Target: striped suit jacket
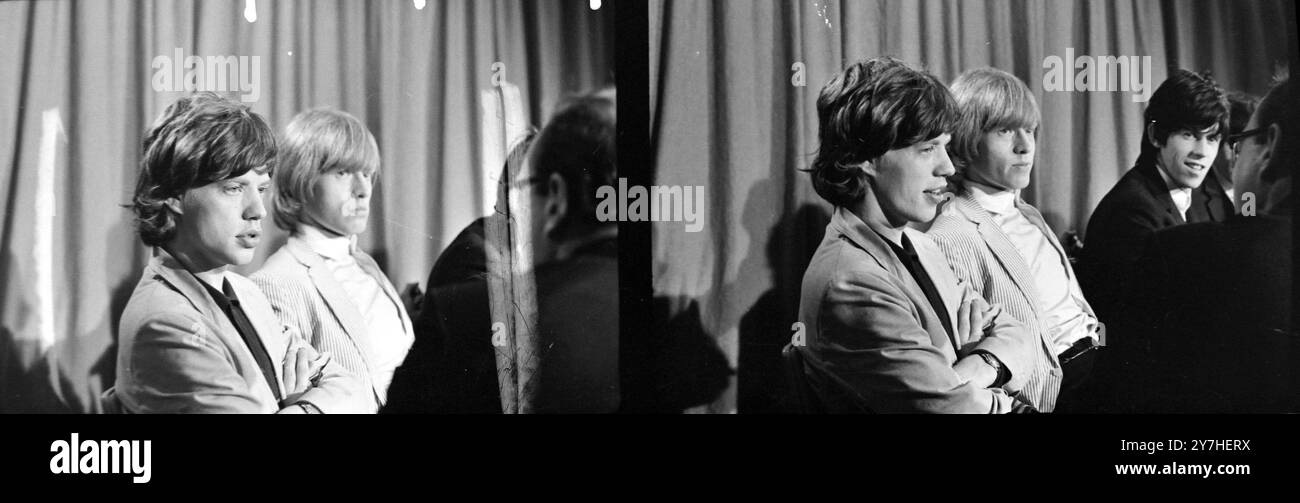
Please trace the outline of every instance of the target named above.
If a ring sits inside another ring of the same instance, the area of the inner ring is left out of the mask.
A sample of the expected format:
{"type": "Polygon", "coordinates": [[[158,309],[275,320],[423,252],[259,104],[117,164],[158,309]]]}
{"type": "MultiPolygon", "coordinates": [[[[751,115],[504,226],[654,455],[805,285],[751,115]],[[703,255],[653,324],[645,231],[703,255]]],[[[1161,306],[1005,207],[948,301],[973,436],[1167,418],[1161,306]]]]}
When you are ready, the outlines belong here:
{"type": "MultiPolygon", "coordinates": [[[[1026,261],[987,211],[974,200],[968,188],[956,181],[957,194],[943,205],[928,232],[942,250],[957,276],[971,285],[988,303],[1000,305],[1015,318],[1036,331],[1038,341],[1034,368],[1018,398],[1044,412],[1053,411],[1060,389],[1063,373],[1035,288],[1034,278],[1026,261]]],[[[1057,238],[1034,207],[1017,198],[1016,206],[1030,222],[1041,230],[1063,259],[1066,255],[1057,238]]],[[[1066,273],[1071,280],[1077,282],[1072,266],[1065,260],[1066,273]]],[[[1095,317],[1090,305],[1084,300],[1084,311],[1095,317]]]]}
{"type": "Polygon", "coordinates": [[[386,402],[387,392],[373,376],[383,369],[376,369],[371,345],[378,337],[399,339],[408,352],[414,340],[412,324],[396,291],[369,255],[354,247],[352,254],[364,271],[373,276],[387,295],[396,304],[404,331],[399,334],[369,334],[364,315],[335,279],[325,261],[297,236],[291,236],[283,247],[271,256],[260,270],[250,277],[265,293],[283,324],[298,327],[316,349],[329,353],[347,369],[369,384],[373,394],[367,408],[374,413],[386,402]]]}

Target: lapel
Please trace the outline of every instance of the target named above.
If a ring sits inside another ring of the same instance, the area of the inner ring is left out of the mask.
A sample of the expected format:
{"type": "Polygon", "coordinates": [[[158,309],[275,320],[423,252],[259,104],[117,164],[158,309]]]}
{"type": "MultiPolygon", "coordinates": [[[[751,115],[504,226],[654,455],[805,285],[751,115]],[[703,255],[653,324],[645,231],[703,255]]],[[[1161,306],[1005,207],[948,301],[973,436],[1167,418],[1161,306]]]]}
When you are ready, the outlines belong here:
{"type": "MultiPolygon", "coordinates": [[[[957,319],[957,312],[961,302],[963,292],[958,283],[956,277],[952,272],[946,258],[931,239],[923,233],[910,227],[904,229],[904,233],[908,236],[917,254],[922,266],[926,271],[938,292],[947,312],[941,316],[947,316],[951,327],[956,331],[958,326],[957,319]]],[[[954,341],[954,350],[958,350],[970,341],[954,341]]],[[[917,291],[921,293],[921,298],[925,299],[924,292],[920,290],[918,285],[917,291]]],[[[923,304],[928,307],[929,303],[928,298],[923,304]]]]}
{"type": "Polygon", "coordinates": [[[1139,180],[1143,182],[1143,185],[1158,204],[1174,219],[1177,224],[1184,224],[1186,221],[1175,205],[1170,194],[1170,190],[1158,172],[1158,168],[1153,162],[1144,165],[1140,165],[1134,168],[1139,180]]]}
{"type": "MultiPolygon", "coordinates": [[[[215,321],[223,329],[223,333],[236,333],[233,325],[227,318],[225,314],[209,295],[204,287],[195,276],[167,251],[159,247],[149,266],[150,270],[174,289],[183,295],[205,318],[215,321]]],[[[252,358],[251,352],[247,355],[252,358]]]]}
{"type": "MultiPolygon", "coordinates": [[[[932,321],[923,323],[936,347],[948,346],[954,359],[960,346],[943,328],[941,323],[921,288],[894,253],[889,244],[880,236],[849,210],[843,207],[836,207],[831,223],[835,231],[863,250],[894,277],[895,284],[899,286],[921,316],[932,321]]],[[[942,294],[946,289],[937,277],[950,275],[933,275],[932,259],[926,259],[916,238],[918,232],[909,235],[925,268],[940,291],[946,307],[951,312],[943,314],[948,316],[955,331],[957,325],[951,311],[957,306],[942,294]]]]}
{"type": "MultiPolygon", "coordinates": [[[[181,263],[162,248],[157,248],[157,255],[153,258],[149,267],[160,278],[181,294],[208,320],[216,324],[220,331],[217,335],[222,339],[234,358],[244,360],[253,370],[254,379],[263,383],[267,399],[274,402],[269,384],[265,380],[253,354],[239,335],[236,327],[210,296],[198,278],[188,271],[181,263]]],[[[251,283],[245,284],[242,277],[231,271],[226,271],[227,276],[241,301],[241,305],[270,356],[277,381],[283,382],[281,363],[287,349],[287,342],[271,334],[280,334],[277,329],[279,325],[260,291],[249,291],[251,283]]]]}
{"type": "Polygon", "coordinates": [[[372,352],[367,339],[361,335],[367,333],[364,318],[353,301],[348,296],[341,286],[335,281],[329,268],[318,254],[311,250],[298,236],[290,236],[285,246],[298,262],[308,269],[308,274],[314,286],[346,334],[361,351],[366,365],[372,360],[372,352]]]}
{"type": "MultiPolygon", "coordinates": [[[[1211,172],[1207,174],[1201,186],[1192,191],[1192,207],[1198,210],[1195,214],[1197,221],[1209,221],[1220,222],[1225,220],[1231,212],[1228,207],[1232,205],[1215,173],[1211,172]]],[[[1189,216],[1194,214],[1189,209],[1189,216]]]]}
{"type": "Polygon", "coordinates": [[[232,287],[241,301],[241,306],[260,338],[272,361],[277,380],[283,388],[283,368],[279,363],[283,361],[288,349],[290,341],[289,337],[285,336],[285,328],[279,321],[270,304],[258,287],[250,281],[235,273],[228,273],[232,287]]]}
{"type": "MultiPolygon", "coordinates": [[[[1006,235],[992,219],[991,214],[975,201],[968,188],[963,187],[956,200],[962,213],[971,221],[976,224],[979,234],[1012,281],[1025,297],[1036,315],[1041,318],[1042,313],[1038,311],[1037,295],[1029,268],[1022,255],[1009,240],[1006,235]]],[[[1020,200],[1017,196],[1017,208],[1020,200]]]]}

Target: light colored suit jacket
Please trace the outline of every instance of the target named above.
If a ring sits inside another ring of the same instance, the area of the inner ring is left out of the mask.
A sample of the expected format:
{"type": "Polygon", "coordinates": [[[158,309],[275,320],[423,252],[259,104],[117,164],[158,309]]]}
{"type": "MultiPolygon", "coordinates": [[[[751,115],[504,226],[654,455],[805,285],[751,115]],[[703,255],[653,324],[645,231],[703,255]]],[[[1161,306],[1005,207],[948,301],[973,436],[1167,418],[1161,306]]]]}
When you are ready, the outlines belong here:
{"type": "Polygon", "coordinates": [[[836,208],[823,240],[810,263],[803,280],[799,316],[806,329],[806,346],[799,348],[806,362],[805,375],[826,409],[832,412],[897,412],[998,413],[1010,411],[1015,401],[1006,391],[1015,389],[1032,367],[1032,336],[1012,317],[987,304],[952,273],[937,246],[921,232],[905,228],[921,262],[941,296],[947,312],[936,314],[919,285],[883,239],[846,208],[836,208]],[[953,368],[958,359],[978,349],[994,354],[1013,375],[1006,388],[981,388],[959,377],[953,368]],[[962,302],[970,302],[985,315],[987,321],[981,338],[960,339],[947,333],[938,316],[947,316],[955,330],[957,312],[962,302]]]}
{"type": "MultiPolygon", "coordinates": [[[[115,386],[104,395],[109,408],[138,413],[273,413],[280,409],[273,392],[249,349],[231,321],[209,294],[199,280],[166,251],[159,249],[146,268],[126,307],[120,322],[115,386]]],[[[265,296],[251,281],[233,272],[227,272],[226,276],[270,357],[284,396],[282,366],[292,335],[278,322],[265,296]]],[[[366,389],[363,383],[336,363],[327,364],[320,382],[301,397],[327,413],[358,413],[364,411],[355,405],[366,389]]]]}
{"type": "Polygon", "coordinates": [[[407,352],[414,340],[412,325],[398,294],[370,256],[353,246],[352,255],[363,270],[373,277],[397,308],[404,332],[400,334],[370,334],[364,316],[349,295],[335,279],[325,260],[297,236],[291,236],[283,247],[273,254],[251,278],[265,292],[281,322],[287,325],[298,327],[316,349],[329,353],[347,369],[369,384],[372,397],[369,410],[374,413],[386,401],[387,393],[374,378],[376,371],[372,347],[377,336],[402,341],[407,352]]]}
{"type": "MultiPolygon", "coordinates": [[[[1000,305],[1010,314],[1032,329],[1037,340],[1033,367],[1019,398],[1043,412],[1053,411],[1057,400],[1063,375],[1055,348],[1035,287],[1035,280],[1023,256],[984,208],[971,196],[969,189],[959,184],[959,192],[941,208],[928,233],[936,241],[958,278],[966,282],[988,302],[1000,305]]],[[[1067,257],[1057,238],[1034,207],[1017,198],[1016,206],[1031,223],[1042,231],[1061,258],[1067,257]]],[[[1063,261],[1069,279],[1076,282],[1075,274],[1067,259],[1063,261]]],[[[1083,300],[1083,310],[1095,318],[1092,308],[1083,300]]]]}

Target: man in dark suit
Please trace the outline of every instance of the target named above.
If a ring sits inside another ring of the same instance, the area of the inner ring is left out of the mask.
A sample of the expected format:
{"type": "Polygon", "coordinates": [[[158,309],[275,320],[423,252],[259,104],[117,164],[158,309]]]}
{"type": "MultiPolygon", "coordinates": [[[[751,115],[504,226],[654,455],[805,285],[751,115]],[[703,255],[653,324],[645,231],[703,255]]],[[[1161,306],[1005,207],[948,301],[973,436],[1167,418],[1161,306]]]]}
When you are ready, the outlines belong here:
{"type": "Polygon", "coordinates": [[[494,353],[490,339],[483,334],[491,334],[487,279],[485,228],[489,220],[496,220],[496,215],[477,219],[463,230],[437,259],[426,284],[427,291],[421,300],[419,314],[414,321],[416,339],[402,366],[395,372],[384,413],[501,413],[494,353]]]}
{"type": "MultiPolygon", "coordinates": [[[[620,407],[619,354],[619,296],[618,285],[617,222],[598,219],[598,188],[611,186],[616,182],[615,98],[613,88],[575,98],[562,105],[539,135],[529,153],[523,183],[529,205],[527,215],[532,246],[537,308],[535,388],[530,390],[525,379],[521,387],[521,400],[531,400],[531,411],[551,413],[615,412],[620,407]]],[[[519,369],[521,373],[527,370],[525,361],[519,369]]]]}
{"type": "MultiPolygon", "coordinates": [[[[1224,94],[1210,77],[1183,70],[1176,70],[1152,95],[1144,115],[1146,124],[1141,141],[1141,152],[1134,167],[1128,171],[1101,201],[1089,220],[1079,268],[1080,283],[1101,321],[1111,323],[1120,312],[1119,300],[1146,242],[1155,231],[1192,221],[1209,221],[1214,215],[1207,209],[1206,194],[1198,197],[1198,191],[1218,154],[1220,141],[1227,130],[1228,110],[1224,94]]],[[[1221,188],[1211,196],[1223,198],[1221,188]]],[[[1220,211],[1220,219],[1228,216],[1220,211]]]]}
{"type": "Polygon", "coordinates": [[[463,231],[434,266],[416,326],[417,340],[406,362],[395,375],[386,412],[553,412],[572,413],[616,411],[620,405],[617,222],[597,219],[597,188],[615,183],[615,100],[611,90],[574,98],[562,105],[531,145],[520,145],[509,157],[527,156],[527,163],[511,163],[505,180],[510,186],[510,220],[494,213],[463,231]]]}
{"type": "MultiPolygon", "coordinates": [[[[536,133],[530,126],[528,133],[511,148],[499,179],[496,213],[477,219],[459,233],[437,258],[425,285],[427,291],[421,298],[417,317],[413,320],[416,339],[402,366],[397,369],[389,390],[389,400],[381,413],[461,413],[494,414],[502,411],[496,366],[496,356],[490,338],[492,327],[488,281],[488,228],[492,226],[498,236],[506,228],[509,181],[519,172],[536,133]]],[[[494,243],[493,253],[499,255],[500,243],[494,243]]]]}
{"type": "Polygon", "coordinates": [[[1297,412],[1296,381],[1300,374],[1297,335],[1292,326],[1292,182],[1297,162],[1297,137],[1300,130],[1295,117],[1293,88],[1286,79],[1269,91],[1243,131],[1228,138],[1234,153],[1233,182],[1243,211],[1226,222],[1206,222],[1157,231],[1140,261],[1125,318],[1131,320],[1128,339],[1119,348],[1127,364],[1126,380],[1133,385],[1128,407],[1138,412],[1297,412]]]}

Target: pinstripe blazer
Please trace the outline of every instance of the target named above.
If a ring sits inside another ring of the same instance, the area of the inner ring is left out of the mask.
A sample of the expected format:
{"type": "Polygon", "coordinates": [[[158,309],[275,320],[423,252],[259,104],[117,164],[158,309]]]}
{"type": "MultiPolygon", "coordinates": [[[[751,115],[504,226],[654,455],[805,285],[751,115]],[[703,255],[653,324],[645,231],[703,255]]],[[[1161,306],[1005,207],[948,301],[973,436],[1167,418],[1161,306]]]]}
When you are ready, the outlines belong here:
{"type": "MultiPolygon", "coordinates": [[[[239,332],[197,279],[166,251],[159,249],[144,271],[120,320],[115,386],[103,394],[107,410],[138,413],[273,413],[280,409],[271,388],[239,332]]],[[[271,359],[278,380],[283,387],[282,363],[293,335],[282,329],[263,293],[246,278],[230,271],[225,274],[271,359]]],[[[327,413],[357,413],[366,411],[360,405],[367,396],[365,384],[336,363],[330,361],[319,384],[301,396],[327,413]]]]}
{"type": "Polygon", "coordinates": [[[324,259],[297,236],[291,236],[283,247],[271,256],[260,270],[250,277],[266,294],[283,324],[299,327],[317,350],[331,353],[344,367],[369,383],[373,397],[369,409],[374,413],[386,401],[387,393],[373,376],[382,370],[375,368],[372,346],[375,337],[398,339],[409,350],[414,340],[412,325],[398,294],[370,256],[353,246],[352,254],[358,264],[377,281],[385,293],[396,305],[403,329],[401,334],[370,334],[363,314],[345,290],[337,283],[324,259]]]}
{"type": "Polygon", "coordinates": [[[937,314],[916,281],[884,240],[849,210],[838,206],[803,278],[798,319],[806,328],[806,345],[799,348],[805,363],[804,372],[825,409],[832,412],[884,412],[992,413],[1009,412],[1016,401],[1004,390],[1013,390],[1032,364],[1033,342],[1025,328],[1008,314],[990,306],[955,276],[931,239],[916,230],[904,229],[941,297],[947,312],[937,314]],[[953,368],[958,359],[978,349],[994,354],[1012,374],[1012,382],[1001,388],[980,388],[960,378],[953,368]],[[938,317],[947,316],[955,328],[958,309],[966,301],[984,313],[986,324],[981,337],[962,340],[948,334],[938,317]]]}
{"type": "MultiPolygon", "coordinates": [[[[953,184],[959,189],[954,197],[943,205],[928,232],[943,252],[956,275],[968,283],[990,303],[1002,305],[1007,312],[1035,331],[1038,344],[1034,369],[1018,397],[1043,412],[1053,411],[1059,392],[1063,374],[1039,299],[1030,269],[1022,255],[988,213],[972,196],[969,189],[958,181],[953,184]]],[[[1063,259],[1066,255],[1058,240],[1037,210],[1017,197],[1016,206],[1031,223],[1040,229],[1063,259]]],[[[1077,283],[1074,271],[1067,260],[1063,260],[1068,277],[1077,283]]],[[[1089,315],[1096,317],[1085,298],[1083,308],[1089,315]]]]}

